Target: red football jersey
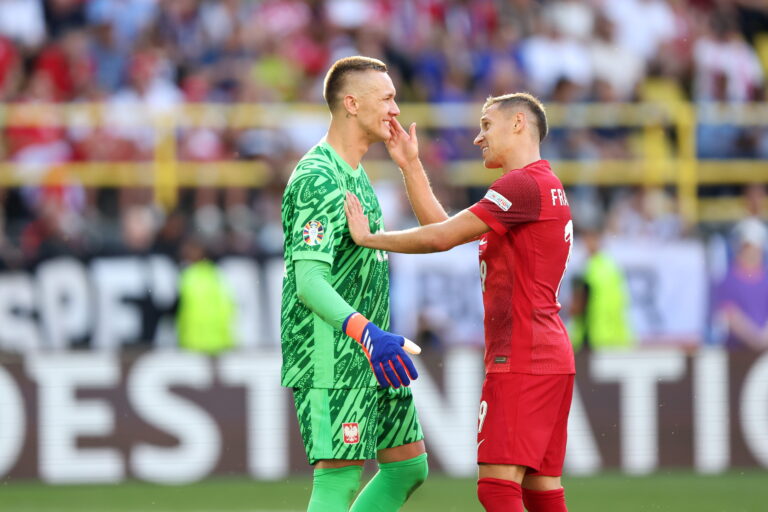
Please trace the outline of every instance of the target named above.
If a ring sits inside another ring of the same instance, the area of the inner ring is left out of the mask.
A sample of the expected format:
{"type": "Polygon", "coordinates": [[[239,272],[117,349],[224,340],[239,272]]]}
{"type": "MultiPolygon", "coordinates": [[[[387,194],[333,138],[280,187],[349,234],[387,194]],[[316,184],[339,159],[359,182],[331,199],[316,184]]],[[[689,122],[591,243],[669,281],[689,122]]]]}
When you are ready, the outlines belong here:
{"type": "Polygon", "coordinates": [[[539,160],[520,169],[509,171],[493,183],[484,198],[469,209],[493,229],[481,238],[479,250],[481,283],[483,292],[485,338],[486,342],[485,359],[486,372],[514,372],[534,374],[575,374],[573,350],[565,327],[558,314],[561,307],[556,297],[572,250],[573,228],[569,205],[561,182],[552,172],[548,161],[539,160]]]}

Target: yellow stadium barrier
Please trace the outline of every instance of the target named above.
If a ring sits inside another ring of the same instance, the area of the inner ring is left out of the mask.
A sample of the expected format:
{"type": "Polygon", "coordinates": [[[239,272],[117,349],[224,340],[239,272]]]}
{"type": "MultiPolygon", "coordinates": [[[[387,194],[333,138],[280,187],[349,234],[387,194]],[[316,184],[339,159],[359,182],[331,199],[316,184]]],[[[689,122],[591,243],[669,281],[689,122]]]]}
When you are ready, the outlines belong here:
{"type": "MultiPolygon", "coordinates": [[[[177,154],[178,130],[199,127],[226,129],[269,128],[289,128],[308,119],[321,124],[329,120],[326,106],[311,104],[202,104],[186,105],[161,113],[133,109],[136,115],[114,117],[114,106],[107,104],[0,104],[0,128],[17,127],[55,126],[85,130],[100,127],[144,129],[151,133],[154,141],[154,156],[151,160],[136,162],[79,162],[51,165],[41,170],[37,163],[31,173],[24,165],[0,159],[0,186],[11,187],[39,184],[79,184],[89,187],[152,187],[158,204],[170,207],[176,204],[179,187],[240,187],[259,188],[269,182],[274,171],[265,162],[236,160],[203,163],[180,161],[177,154]]],[[[732,220],[740,215],[737,199],[729,198],[700,202],[697,191],[699,185],[740,184],[768,181],[768,166],[757,160],[698,160],[696,154],[696,128],[700,123],[763,126],[768,118],[768,104],[711,105],[698,109],[690,103],[670,102],[664,103],[546,105],[551,128],[601,128],[624,127],[637,129],[638,157],[624,160],[561,160],[552,163],[565,185],[590,184],[601,186],[672,186],[676,188],[681,212],[687,220],[732,220]]],[[[476,129],[481,105],[457,103],[453,104],[401,104],[403,123],[417,122],[424,137],[424,129],[457,128],[476,129]]],[[[482,170],[480,158],[447,162],[444,175],[451,185],[484,186],[498,175],[482,170]]],[[[372,177],[392,176],[396,172],[391,160],[367,158],[365,164],[372,177]]]]}

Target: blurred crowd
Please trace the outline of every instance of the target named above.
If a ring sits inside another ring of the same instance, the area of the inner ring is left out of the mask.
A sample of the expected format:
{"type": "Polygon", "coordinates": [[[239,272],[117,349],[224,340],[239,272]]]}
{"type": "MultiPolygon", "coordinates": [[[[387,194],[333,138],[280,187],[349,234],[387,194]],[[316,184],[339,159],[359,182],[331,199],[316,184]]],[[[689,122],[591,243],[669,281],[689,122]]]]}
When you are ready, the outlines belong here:
{"type": "Polygon", "coordinates": [[[527,89],[550,101],[629,101],[650,96],[648,78],[670,78],[679,94],[697,100],[745,101],[763,98],[764,82],[760,59],[768,18],[764,2],[757,0],[421,0],[218,0],[4,0],[0,5],[0,99],[22,101],[143,100],[160,105],[183,101],[320,101],[323,75],[331,61],[350,54],[372,55],[386,60],[395,76],[401,100],[437,102],[475,100],[512,90],[527,89]]]}
{"type": "MultiPolygon", "coordinates": [[[[481,102],[486,96],[527,89],[549,103],[599,102],[744,102],[765,100],[768,57],[768,6],[761,0],[189,0],[0,0],[0,103],[106,103],[112,120],[136,117],[138,104],[154,112],[168,112],[183,103],[247,103],[322,102],[322,81],[329,64],[343,56],[362,54],[380,58],[388,64],[401,102],[481,102]]],[[[0,189],[0,268],[27,266],[50,255],[157,251],[175,255],[192,233],[212,253],[279,254],[282,248],[279,209],[281,191],[292,164],[308,147],[307,136],[290,138],[278,130],[206,127],[178,130],[176,156],[180,161],[258,160],[269,167],[273,178],[260,190],[201,188],[181,191],[178,207],[168,212],[154,203],[151,190],[44,186],[0,189]]],[[[0,127],[0,162],[14,163],[9,172],[43,175],[60,163],[99,161],[152,161],[157,141],[151,127],[67,125],[0,127]]],[[[692,233],[677,213],[674,195],[663,189],[578,187],[570,191],[575,216],[586,230],[601,224],[609,233],[673,241],[692,233]]],[[[588,160],[633,158],[643,151],[635,128],[554,129],[544,147],[544,158],[588,160]]],[[[477,158],[471,129],[428,129],[422,139],[422,152],[442,200],[453,210],[479,198],[484,190],[443,185],[442,165],[453,160],[477,158]]],[[[768,158],[768,129],[714,124],[697,127],[698,158],[768,158]]],[[[383,187],[381,196],[391,205],[390,227],[401,227],[411,222],[399,192],[383,187]]]]}

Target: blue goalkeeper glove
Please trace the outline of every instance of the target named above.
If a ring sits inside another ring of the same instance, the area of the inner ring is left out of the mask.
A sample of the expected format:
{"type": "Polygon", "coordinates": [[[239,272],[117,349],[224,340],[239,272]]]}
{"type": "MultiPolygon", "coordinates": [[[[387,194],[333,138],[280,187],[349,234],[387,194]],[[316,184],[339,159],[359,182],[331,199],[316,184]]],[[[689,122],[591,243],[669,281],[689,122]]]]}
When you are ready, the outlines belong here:
{"type": "Polygon", "coordinates": [[[343,322],[341,330],[360,343],[371,364],[372,368],[380,386],[384,388],[391,386],[398,389],[401,385],[407,386],[419,376],[410,358],[403,348],[405,341],[403,337],[384,331],[358,313],[352,313],[343,322]]]}

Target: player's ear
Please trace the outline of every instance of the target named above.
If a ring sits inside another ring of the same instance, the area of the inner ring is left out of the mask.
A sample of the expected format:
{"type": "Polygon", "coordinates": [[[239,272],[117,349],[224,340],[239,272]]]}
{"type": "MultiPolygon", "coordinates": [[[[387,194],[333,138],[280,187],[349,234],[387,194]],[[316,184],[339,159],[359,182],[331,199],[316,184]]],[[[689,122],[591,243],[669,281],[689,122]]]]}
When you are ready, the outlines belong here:
{"type": "Polygon", "coordinates": [[[352,116],[356,116],[358,112],[359,107],[359,103],[357,99],[354,95],[349,94],[344,96],[343,101],[343,106],[347,117],[352,116]]]}
{"type": "Polygon", "coordinates": [[[513,129],[514,133],[521,133],[525,129],[527,122],[527,118],[523,112],[518,112],[514,114],[513,125],[513,129]]]}

